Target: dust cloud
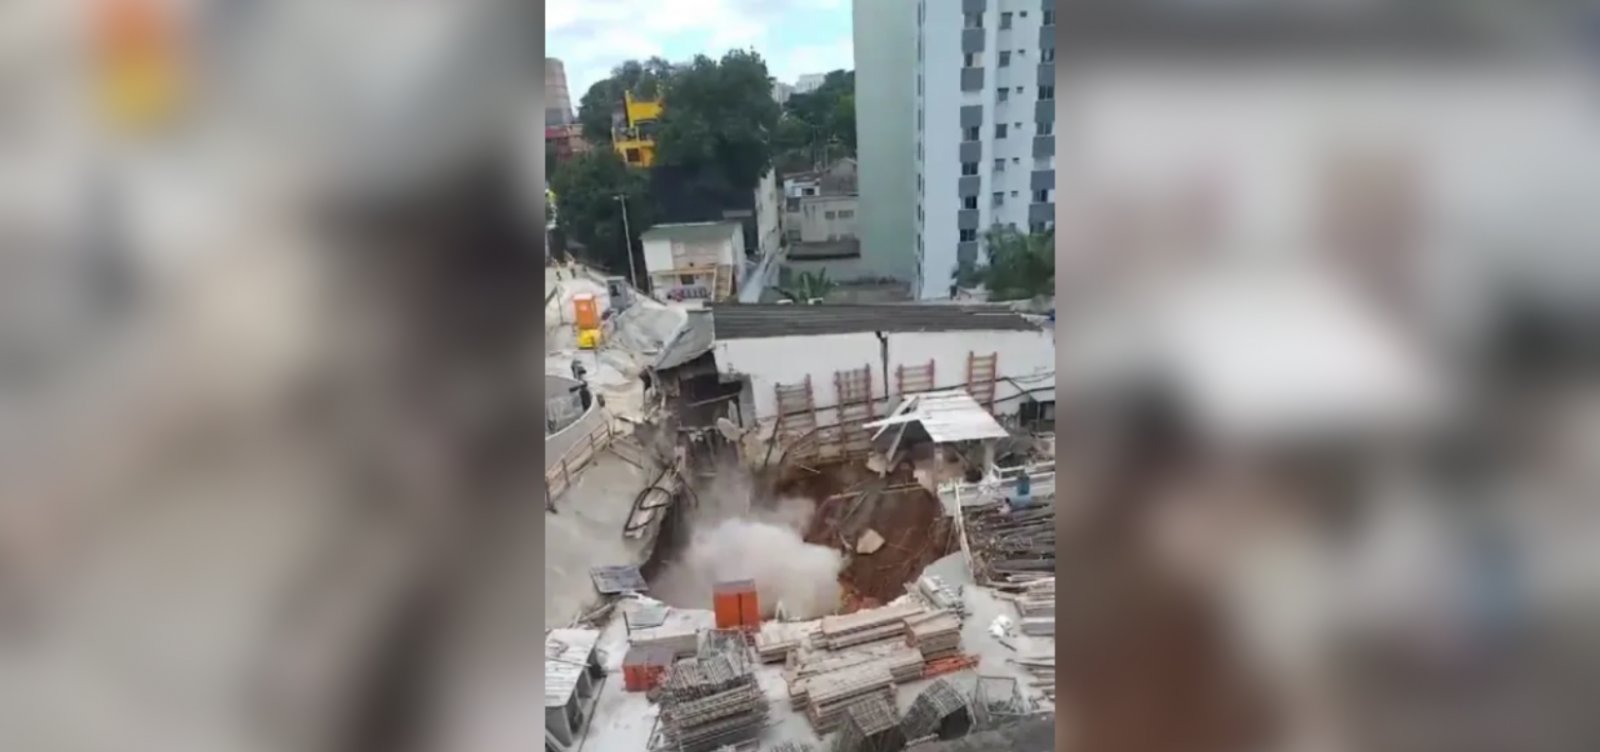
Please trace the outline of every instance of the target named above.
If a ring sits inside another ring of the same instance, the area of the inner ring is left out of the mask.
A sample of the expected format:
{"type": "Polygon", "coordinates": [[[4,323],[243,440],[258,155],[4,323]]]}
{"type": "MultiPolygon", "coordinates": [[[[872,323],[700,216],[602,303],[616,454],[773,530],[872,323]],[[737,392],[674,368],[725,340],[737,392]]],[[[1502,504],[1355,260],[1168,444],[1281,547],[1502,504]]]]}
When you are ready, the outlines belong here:
{"type": "Polygon", "coordinates": [[[711,609],[713,585],[722,581],[746,579],[755,580],[763,618],[775,617],[779,604],[789,619],[812,619],[835,612],[842,598],[838,578],[844,563],[839,550],[805,542],[802,536],[817,507],[812,499],[792,497],[762,502],[753,501],[748,474],[729,468],[699,492],[700,504],[688,517],[689,539],[679,555],[671,560],[651,585],[652,595],[676,607],[711,609]]]}

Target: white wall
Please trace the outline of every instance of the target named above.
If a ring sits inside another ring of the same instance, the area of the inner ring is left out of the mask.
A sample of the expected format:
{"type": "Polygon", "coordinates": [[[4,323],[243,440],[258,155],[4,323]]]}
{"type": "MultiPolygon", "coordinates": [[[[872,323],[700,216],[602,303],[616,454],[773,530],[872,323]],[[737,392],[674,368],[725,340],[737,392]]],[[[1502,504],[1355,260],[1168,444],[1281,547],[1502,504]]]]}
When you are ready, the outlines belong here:
{"type": "MultiPolygon", "coordinates": [[[[871,366],[876,396],[884,395],[885,375],[880,339],[872,332],[818,336],[722,340],[715,344],[715,355],[720,372],[749,375],[757,420],[773,419],[776,412],[775,384],[799,384],[811,376],[815,401],[820,408],[835,404],[834,372],[871,366]]],[[[964,385],[969,352],[984,355],[997,352],[999,375],[1019,380],[1026,388],[1047,387],[1032,395],[1039,400],[1054,400],[1055,350],[1050,332],[984,331],[889,333],[887,384],[890,393],[895,389],[895,369],[902,364],[912,368],[934,360],[936,386],[951,388],[964,385]]],[[[996,413],[1012,414],[1018,411],[1023,400],[1007,398],[1018,394],[1018,387],[1002,381],[996,385],[996,413]]],[[[819,411],[819,422],[826,424],[833,420],[831,412],[819,411]]]]}
{"type": "Polygon", "coordinates": [[[763,258],[778,251],[782,243],[784,206],[782,193],[777,182],[775,170],[769,170],[755,188],[755,198],[758,246],[756,250],[758,258],[763,258]]]}
{"type": "MultiPolygon", "coordinates": [[[[913,283],[913,294],[920,299],[948,297],[949,275],[956,263],[958,197],[955,189],[960,176],[959,145],[963,141],[958,115],[962,106],[982,101],[982,92],[964,93],[960,91],[960,73],[962,66],[961,37],[963,18],[961,3],[923,0],[924,18],[921,28],[921,62],[917,73],[922,81],[921,92],[922,128],[917,132],[914,111],[911,125],[921,144],[919,163],[922,187],[917,198],[919,222],[916,231],[920,249],[920,273],[913,283]]],[[[993,75],[992,65],[985,63],[989,76],[993,75]]]]}
{"type": "Polygon", "coordinates": [[[857,214],[860,200],[855,196],[814,196],[801,198],[799,211],[790,213],[789,231],[800,230],[800,242],[823,242],[857,236],[857,214]]]}

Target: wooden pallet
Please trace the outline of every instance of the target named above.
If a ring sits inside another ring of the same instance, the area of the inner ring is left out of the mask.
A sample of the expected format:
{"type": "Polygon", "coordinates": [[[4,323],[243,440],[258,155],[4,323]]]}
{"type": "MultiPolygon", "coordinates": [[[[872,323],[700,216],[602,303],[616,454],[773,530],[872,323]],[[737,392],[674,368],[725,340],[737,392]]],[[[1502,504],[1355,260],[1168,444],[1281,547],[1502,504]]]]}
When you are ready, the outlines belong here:
{"type": "Polygon", "coordinates": [[[994,407],[996,388],[996,380],[998,376],[997,363],[997,352],[982,356],[969,352],[967,368],[967,391],[978,403],[992,412],[994,407]]]}
{"type": "Polygon", "coordinates": [[[817,429],[817,423],[814,397],[809,374],[802,383],[789,385],[779,384],[775,385],[777,413],[776,435],[790,452],[799,457],[810,457],[817,453],[817,442],[810,440],[817,429]]]}
{"type": "Polygon", "coordinates": [[[864,454],[871,450],[871,431],[860,426],[876,417],[874,411],[871,366],[867,365],[862,368],[835,372],[835,385],[838,410],[838,434],[835,438],[841,454],[849,455],[864,454]]]}
{"type": "Polygon", "coordinates": [[[896,394],[903,397],[907,395],[922,392],[931,391],[936,388],[935,375],[935,361],[931,359],[924,365],[911,366],[902,364],[896,368],[896,394]]]}

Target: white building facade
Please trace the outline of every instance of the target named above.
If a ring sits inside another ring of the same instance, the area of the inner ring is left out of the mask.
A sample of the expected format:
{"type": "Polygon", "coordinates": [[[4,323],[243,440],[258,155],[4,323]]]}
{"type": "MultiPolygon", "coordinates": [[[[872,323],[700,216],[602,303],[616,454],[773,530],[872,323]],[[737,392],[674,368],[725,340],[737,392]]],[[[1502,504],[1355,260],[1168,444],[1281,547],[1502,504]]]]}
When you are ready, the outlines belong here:
{"type": "Polygon", "coordinates": [[[990,227],[1009,226],[1020,232],[1041,232],[1053,226],[1055,214],[1055,0],[962,0],[956,2],[918,1],[916,13],[916,52],[913,119],[916,204],[914,230],[916,269],[913,290],[920,299],[950,298],[954,270],[960,261],[981,261],[983,235],[990,227]]]}
{"type": "Polygon", "coordinates": [[[855,0],[852,14],[856,96],[856,119],[860,206],[858,227],[861,269],[877,276],[909,281],[915,276],[914,213],[916,197],[914,147],[908,116],[915,104],[914,83],[916,72],[916,8],[913,2],[880,2],[873,0],[855,0]]]}
{"type": "Polygon", "coordinates": [[[653,294],[660,299],[679,301],[727,299],[738,289],[745,267],[745,245],[743,228],[738,221],[657,225],[641,235],[645,263],[653,294]]]}

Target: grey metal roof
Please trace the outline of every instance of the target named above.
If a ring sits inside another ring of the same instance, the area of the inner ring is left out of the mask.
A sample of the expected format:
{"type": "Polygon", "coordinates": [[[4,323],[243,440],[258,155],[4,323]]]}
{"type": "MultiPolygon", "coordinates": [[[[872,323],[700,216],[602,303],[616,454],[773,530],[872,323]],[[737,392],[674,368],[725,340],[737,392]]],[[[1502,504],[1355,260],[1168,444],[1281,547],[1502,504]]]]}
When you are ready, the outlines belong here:
{"type": "Polygon", "coordinates": [[[641,240],[658,240],[662,239],[692,241],[717,240],[724,239],[742,231],[742,225],[736,221],[722,221],[720,222],[702,222],[656,225],[640,235],[641,240]]]}
{"type": "Polygon", "coordinates": [[[1010,331],[1039,331],[1040,327],[1014,311],[996,306],[918,305],[894,304],[822,304],[818,305],[778,304],[714,304],[708,306],[712,314],[715,339],[722,340],[869,332],[1010,331]]]}
{"type": "Polygon", "coordinates": [[[658,355],[653,367],[658,370],[673,368],[682,365],[711,350],[714,343],[713,328],[710,312],[702,310],[690,310],[685,320],[674,332],[658,355]]]}

